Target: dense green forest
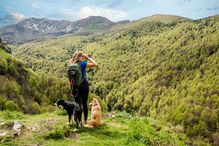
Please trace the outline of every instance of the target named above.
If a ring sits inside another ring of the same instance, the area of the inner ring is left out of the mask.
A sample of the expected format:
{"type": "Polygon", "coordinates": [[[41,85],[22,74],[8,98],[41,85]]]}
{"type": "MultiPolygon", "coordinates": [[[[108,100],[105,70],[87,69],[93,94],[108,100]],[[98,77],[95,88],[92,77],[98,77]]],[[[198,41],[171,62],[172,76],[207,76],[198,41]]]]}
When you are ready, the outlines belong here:
{"type": "Polygon", "coordinates": [[[57,98],[67,98],[68,88],[68,84],[64,81],[60,79],[54,77],[50,77],[44,74],[37,74],[32,71],[33,70],[28,68],[22,62],[14,57],[10,54],[11,50],[6,44],[0,42],[0,85],[1,83],[0,90],[0,110],[13,110],[22,111],[26,113],[36,114],[48,111],[53,111],[56,109],[53,105],[57,98]]]}
{"type": "MultiPolygon", "coordinates": [[[[67,93],[67,85],[64,90],[60,90],[66,83],[66,65],[73,52],[77,50],[82,50],[88,53],[98,62],[99,66],[95,71],[94,75],[88,74],[91,91],[105,102],[109,111],[116,110],[126,111],[133,114],[137,114],[141,116],[149,116],[159,120],[168,121],[175,125],[179,125],[183,126],[185,133],[190,137],[205,140],[217,146],[219,137],[219,76],[219,17],[215,16],[193,21],[193,20],[168,16],[160,16],[155,19],[148,19],[146,18],[126,24],[117,25],[112,28],[110,33],[98,33],[91,35],[79,35],[81,36],[68,35],[48,40],[26,44],[19,46],[13,46],[13,51],[14,55],[25,62],[26,66],[32,67],[34,71],[44,73],[39,79],[35,76],[30,74],[27,86],[33,86],[27,96],[25,91],[19,90],[15,92],[19,93],[16,99],[23,97],[31,97],[31,100],[37,99],[35,103],[48,104],[54,96],[64,97],[63,93],[67,93]],[[49,78],[40,80],[46,76],[53,75],[62,79],[52,82],[49,78]]],[[[20,88],[23,84],[19,83],[17,78],[13,77],[10,81],[20,88]]],[[[7,57],[0,60],[6,64],[8,62],[7,57]]],[[[1,96],[6,97],[12,97],[6,94],[1,96]]],[[[1,80],[7,80],[4,75],[1,80]]],[[[2,67],[10,70],[6,65],[2,67]]],[[[15,64],[14,66],[14,70],[18,70],[15,64]]],[[[10,89],[0,89],[6,91],[10,89]]]]}

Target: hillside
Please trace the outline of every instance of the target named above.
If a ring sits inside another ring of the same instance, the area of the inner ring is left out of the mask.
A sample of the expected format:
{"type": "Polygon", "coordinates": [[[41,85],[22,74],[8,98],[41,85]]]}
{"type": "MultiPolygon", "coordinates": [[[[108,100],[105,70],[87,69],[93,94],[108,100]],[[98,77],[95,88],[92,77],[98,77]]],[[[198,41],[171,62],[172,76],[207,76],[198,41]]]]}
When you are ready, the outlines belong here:
{"type": "Polygon", "coordinates": [[[193,21],[168,21],[169,23],[144,21],[144,19],[120,26],[123,29],[118,29],[104,36],[100,35],[84,36],[65,36],[46,41],[28,44],[21,46],[15,50],[15,55],[31,65],[35,70],[54,74],[65,77],[65,66],[67,61],[75,50],[84,50],[93,56],[100,66],[95,72],[95,76],[87,75],[91,84],[91,91],[107,102],[109,112],[110,110],[124,110],[131,113],[137,112],[140,115],[145,115],[158,119],[171,122],[175,125],[182,125],[187,135],[192,138],[205,139],[213,144],[218,143],[218,128],[219,84],[218,70],[219,66],[219,22],[216,15],[215,16],[193,21]]]}
{"type": "Polygon", "coordinates": [[[55,110],[54,103],[58,98],[63,98],[67,99],[68,88],[68,84],[64,81],[52,76],[48,77],[44,74],[37,74],[34,72],[20,61],[10,54],[11,50],[6,44],[0,41],[0,97],[0,110],[8,110],[23,111],[24,113],[35,114],[55,110]]]}
{"type": "Polygon", "coordinates": [[[189,21],[191,22],[192,20],[188,18],[177,16],[171,15],[167,15],[158,14],[154,15],[146,17],[140,19],[141,21],[156,22],[168,23],[177,22],[181,22],[185,21],[183,22],[189,21]]]}

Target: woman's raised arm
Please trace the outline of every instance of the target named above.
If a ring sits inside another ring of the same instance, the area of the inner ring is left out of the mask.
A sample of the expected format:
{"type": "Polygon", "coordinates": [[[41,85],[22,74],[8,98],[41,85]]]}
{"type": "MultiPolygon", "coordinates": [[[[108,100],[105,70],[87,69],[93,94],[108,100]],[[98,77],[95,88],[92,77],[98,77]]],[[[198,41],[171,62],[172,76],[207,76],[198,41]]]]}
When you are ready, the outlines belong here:
{"type": "Polygon", "coordinates": [[[87,62],[87,66],[88,68],[93,67],[97,67],[98,65],[93,59],[86,54],[84,54],[85,58],[90,61],[89,62],[88,64],[87,62]]]}

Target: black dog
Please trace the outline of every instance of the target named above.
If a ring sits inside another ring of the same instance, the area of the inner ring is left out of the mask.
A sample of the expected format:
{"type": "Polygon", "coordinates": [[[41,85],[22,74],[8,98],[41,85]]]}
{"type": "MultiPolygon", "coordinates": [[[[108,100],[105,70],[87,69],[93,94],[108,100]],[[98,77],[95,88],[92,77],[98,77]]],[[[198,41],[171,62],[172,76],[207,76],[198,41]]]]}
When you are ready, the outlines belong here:
{"type": "Polygon", "coordinates": [[[73,113],[74,115],[74,120],[76,123],[76,128],[78,128],[79,124],[80,124],[82,128],[82,120],[81,122],[82,114],[82,110],[79,104],[75,102],[65,101],[61,99],[58,99],[56,103],[54,104],[57,105],[60,109],[60,105],[61,106],[67,111],[69,119],[69,123],[70,123],[73,113]]]}

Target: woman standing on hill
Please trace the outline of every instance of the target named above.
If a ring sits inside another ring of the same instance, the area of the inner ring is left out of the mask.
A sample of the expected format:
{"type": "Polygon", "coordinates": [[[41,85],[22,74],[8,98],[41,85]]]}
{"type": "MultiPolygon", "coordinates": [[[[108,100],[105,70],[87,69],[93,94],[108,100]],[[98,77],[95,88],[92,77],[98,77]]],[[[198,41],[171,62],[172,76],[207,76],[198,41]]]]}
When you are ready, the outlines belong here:
{"type": "Polygon", "coordinates": [[[78,64],[80,66],[82,77],[82,81],[78,89],[78,91],[73,90],[73,94],[76,95],[75,100],[77,102],[81,105],[81,101],[82,103],[84,115],[84,122],[86,125],[88,114],[88,100],[89,88],[88,81],[86,77],[86,68],[97,67],[98,65],[95,61],[86,54],[82,52],[78,51],[74,53],[72,57],[69,61],[69,64],[78,64]],[[76,92],[78,93],[75,93],[76,92]]]}

